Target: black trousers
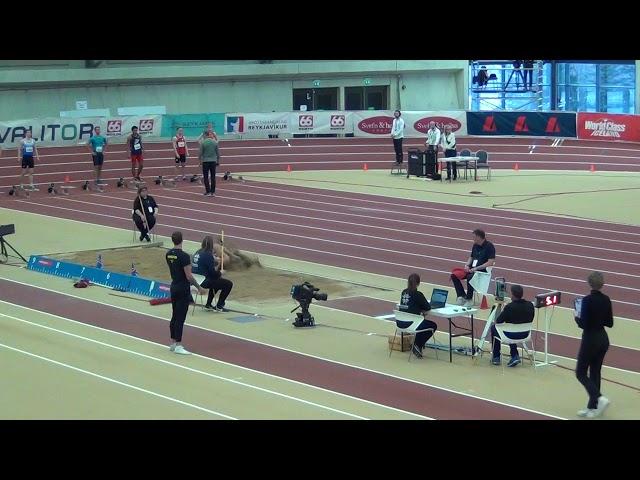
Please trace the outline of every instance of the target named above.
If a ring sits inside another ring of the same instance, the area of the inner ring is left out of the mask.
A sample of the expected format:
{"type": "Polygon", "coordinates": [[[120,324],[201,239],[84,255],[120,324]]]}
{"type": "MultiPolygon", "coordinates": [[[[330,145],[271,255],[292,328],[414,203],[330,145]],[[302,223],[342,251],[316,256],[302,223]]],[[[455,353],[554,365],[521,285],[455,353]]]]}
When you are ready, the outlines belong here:
{"type": "MultiPolygon", "coordinates": [[[[447,172],[447,179],[451,179],[451,171],[453,171],[453,179],[456,180],[457,178],[457,166],[456,162],[446,162],[447,172]]],[[[444,151],[445,155],[445,158],[454,157],[458,154],[457,153],[455,149],[448,149],[444,151]]]]}
{"type": "MultiPolygon", "coordinates": [[[[495,325],[492,325],[491,330],[492,341],[493,347],[492,354],[493,358],[497,358],[501,356],[500,348],[501,344],[499,340],[499,336],[495,325]]],[[[517,346],[514,344],[510,344],[510,351],[511,357],[517,357],[518,355],[517,346]]]]}
{"type": "Polygon", "coordinates": [[[170,329],[171,339],[177,342],[181,342],[182,338],[183,328],[186,318],[191,298],[189,285],[184,286],[184,285],[175,286],[171,285],[171,292],[172,314],[170,324],[170,329]]]}
{"type": "Polygon", "coordinates": [[[472,277],[473,277],[473,273],[468,273],[466,277],[467,283],[468,288],[466,294],[461,281],[457,276],[452,274],[450,277],[454,285],[456,291],[457,297],[464,297],[468,300],[472,300],[474,290],[472,286],[469,282],[472,277]]]}
{"type": "Polygon", "coordinates": [[[577,359],[576,372],[576,377],[587,391],[589,398],[587,408],[593,409],[597,408],[598,399],[601,395],[600,391],[601,381],[601,370],[604,358],[609,348],[609,341],[607,333],[604,329],[591,332],[584,332],[582,338],[581,344],[577,359]]]}
{"type": "Polygon", "coordinates": [[[206,305],[211,306],[214,297],[218,290],[222,290],[217,303],[217,307],[224,307],[226,299],[230,293],[233,287],[233,282],[227,279],[220,277],[216,279],[208,277],[201,284],[202,288],[210,289],[206,305]]]}
{"type": "Polygon", "coordinates": [[[203,162],[202,165],[203,179],[206,193],[215,193],[216,185],[216,162],[203,162]],[[211,181],[209,178],[209,173],[211,176],[211,181]]]}
{"type": "Polygon", "coordinates": [[[403,151],[402,146],[403,142],[403,138],[394,138],[393,141],[396,158],[396,163],[400,164],[403,160],[403,151]]]}
{"type": "Polygon", "coordinates": [[[146,216],[147,221],[149,226],[149,231],[147,230],[143,221],[141,217],[135,213],[131,216],[133,220],[141,234],[141,235],[145,235],[151,230],[152,230],[155,225],[156,221],[155,216],[151,215],[146,216]]]}
{"type": "Polygon", "coordinates": [[[430,320],[424,319],[417,328],[420,329],[434,328],[433,332],[430,331],[422,332],[416,334],[415,345],[422,350],[427,342],[435,332],[437,328],[437,324],[430,320]]]}

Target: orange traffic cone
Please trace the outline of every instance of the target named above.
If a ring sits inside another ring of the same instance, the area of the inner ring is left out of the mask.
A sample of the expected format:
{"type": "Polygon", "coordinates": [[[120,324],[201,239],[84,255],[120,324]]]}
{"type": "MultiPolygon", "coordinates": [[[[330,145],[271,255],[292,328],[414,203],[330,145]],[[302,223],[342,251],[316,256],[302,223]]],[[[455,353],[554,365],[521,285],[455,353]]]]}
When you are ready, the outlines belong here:
{"type": "Polygon", "coordinates": [[[513,168],[517,173],[519,170],[519,164],[517,163],[515,163],[513,168]]]}
{"type": "Polygon", "coordinates": [[[488,306],[487,300],[485,295],[484,294],[481,302],[480,309],[486,309],[490,308],[488,306]]]}
{"type": "Polygon", "coordinates": [[[368,167],[367,163],[364,163],[363,169],[364,171],[368,171],[368,167]]]}
{"type": "Polygon", "coordinates": [[[287,164],[287,172],[291,173],[290,172],[292,171],[290,163],[288,166],[287,164]]]}
{"type": "Polygon", "coordinates": [[[593,173],[596,171],[595,164],[591,164],[590,168],[590,172],[593,173]]]}

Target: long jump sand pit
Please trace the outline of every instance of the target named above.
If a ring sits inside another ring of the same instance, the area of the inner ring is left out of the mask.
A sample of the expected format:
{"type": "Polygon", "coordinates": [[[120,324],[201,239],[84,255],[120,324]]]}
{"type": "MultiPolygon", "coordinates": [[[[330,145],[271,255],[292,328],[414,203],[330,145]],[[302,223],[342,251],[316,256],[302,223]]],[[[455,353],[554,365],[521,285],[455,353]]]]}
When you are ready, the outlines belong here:
{"type": "MultiPolygon", "coordinates": [[[[229,299],[246,305],[257,306],[271,304],[280,304],[291,300],[289,295],[292,285],[308,281],[332,298],[380,293],[380,289],[343,282],[312,275],[293,273],[278,269],[262,267],[258,264],[248,266],[249,261],[234,262],[233,257],[231,262],[225,263],[224,277],[233,281],[234,287],[229,299]]],[[[102,255],[103,269],[115,272],[129,274],[133,262],[139,276],[156,280],[170,282],[171,280],[165,258],[167,248],[151,246],[147,247],[127,247],[103,250],[91,250],[52,255],[54,257],[89,266],[95,266],[98,255],[102,255]]],[[[244,259],[253,257],[240,253],[244,259]]]]}

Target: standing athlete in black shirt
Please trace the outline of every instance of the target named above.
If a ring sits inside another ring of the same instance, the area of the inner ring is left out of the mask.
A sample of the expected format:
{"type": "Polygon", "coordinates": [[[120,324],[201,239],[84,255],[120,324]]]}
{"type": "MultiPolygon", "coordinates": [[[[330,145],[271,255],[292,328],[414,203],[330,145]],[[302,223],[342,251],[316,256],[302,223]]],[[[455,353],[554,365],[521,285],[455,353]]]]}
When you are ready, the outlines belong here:
{"type": "Polygon", "coordinates": [[[191,260],[189,255],[182,250],[183,237],[181,232],[174,232],[171,237],[174,247],[166,253],[166,261],[169,268],[172,279],[171,287],[172,315],[170,323],[170,331],[172,343],[169,350],[179,354],[187,355],[191,354],[181,345],[183,328],[188,310],[191,297],[190,292],[190,284],[197,288],[200,294],[204,295],[207,291],[200,287],[191,272],[191,260]]]}
{"type": "Polygon", "coordinates": [[[578,416],[590,418],[594,418],[602,414],[611,402],[600,393],[601,379],[601,370],[604,359],[609,347],[609,340],[605,327],[613,328],[612,304],[609,297],[600,291],[604,284],[604,278],[601,272],[592,272],[587,280],[591,288],[591,293],[582,299],[579,313],[579,317],[575,317],[578,326],[583,329],[582,340],[577,360],[576,371],[576,377],[589,393],[589,401],[586,409],[578,411],[578,416]]]}
{"type": "Polygon", "coordinates": [[[473,307],[473,294],[474,290],[472,286],[469,282],[476,271],[486,272],[486,268],[495,265],[495,247],[490,241],[486,240],[486,236],[483,230],[477,229],[473,231],[474,239],[474,244],[472,248],[471,254],[464,267],[468,288],[466,293],[459,278],[453,274],[450,276],[456,290],[457,296],[457,304],[469,307],[473,307]]]}
{"type": "MultiPolygon", "coordinates": [[[[417,288],[420,283],[420,278],[418,274],[412,273],[408,278],[408,287],[401,292],[401,301],[399,305],[399,310],[408,313],[416,315],[425,315],[431,308],[429,303],[421,292],[417,288]]],[[[436,323],[425,318],[417,328],[418,330],[432,328],[433,332],[428,331],[417,333],[413,347],[413,354],[419,358],[423,358],[422,351],[426,343],[438,327],[436,323]]],[[[396,320],[396,323],[399,328],[405,328],[409,326],[411,322],[396,320]]]]}

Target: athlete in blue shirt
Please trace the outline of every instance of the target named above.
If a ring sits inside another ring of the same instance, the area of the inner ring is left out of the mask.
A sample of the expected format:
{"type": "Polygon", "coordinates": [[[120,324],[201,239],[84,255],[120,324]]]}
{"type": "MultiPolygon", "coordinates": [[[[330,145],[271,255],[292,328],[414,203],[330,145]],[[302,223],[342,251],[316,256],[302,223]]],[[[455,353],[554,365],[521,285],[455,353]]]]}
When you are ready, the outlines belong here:
{"type": "Polygon", "coordinates": [[[39,162],[39,156],[37,150],[35,138],[33,140],[31,130],[27,130],[25,133],[25,138],[20,141],[18,152],[18,159],[21,163],[22,170],[20,178],[20,187],[23,188],[24,176],[28,173],[30,189],[34,189],[33,181],[34,163],[34,156],[39,162]]]}
{"type": "Polygon", "coordinates": [[[107,139],[100,134],[100,126],[95,126],[93,135],[88,140],[87,144],[90,148],[92,155],[96,179],[95,180],[96,185],[101,184],[101,172],[104,159],[104,154],[106,150],[107,143],[107,139]]]}

